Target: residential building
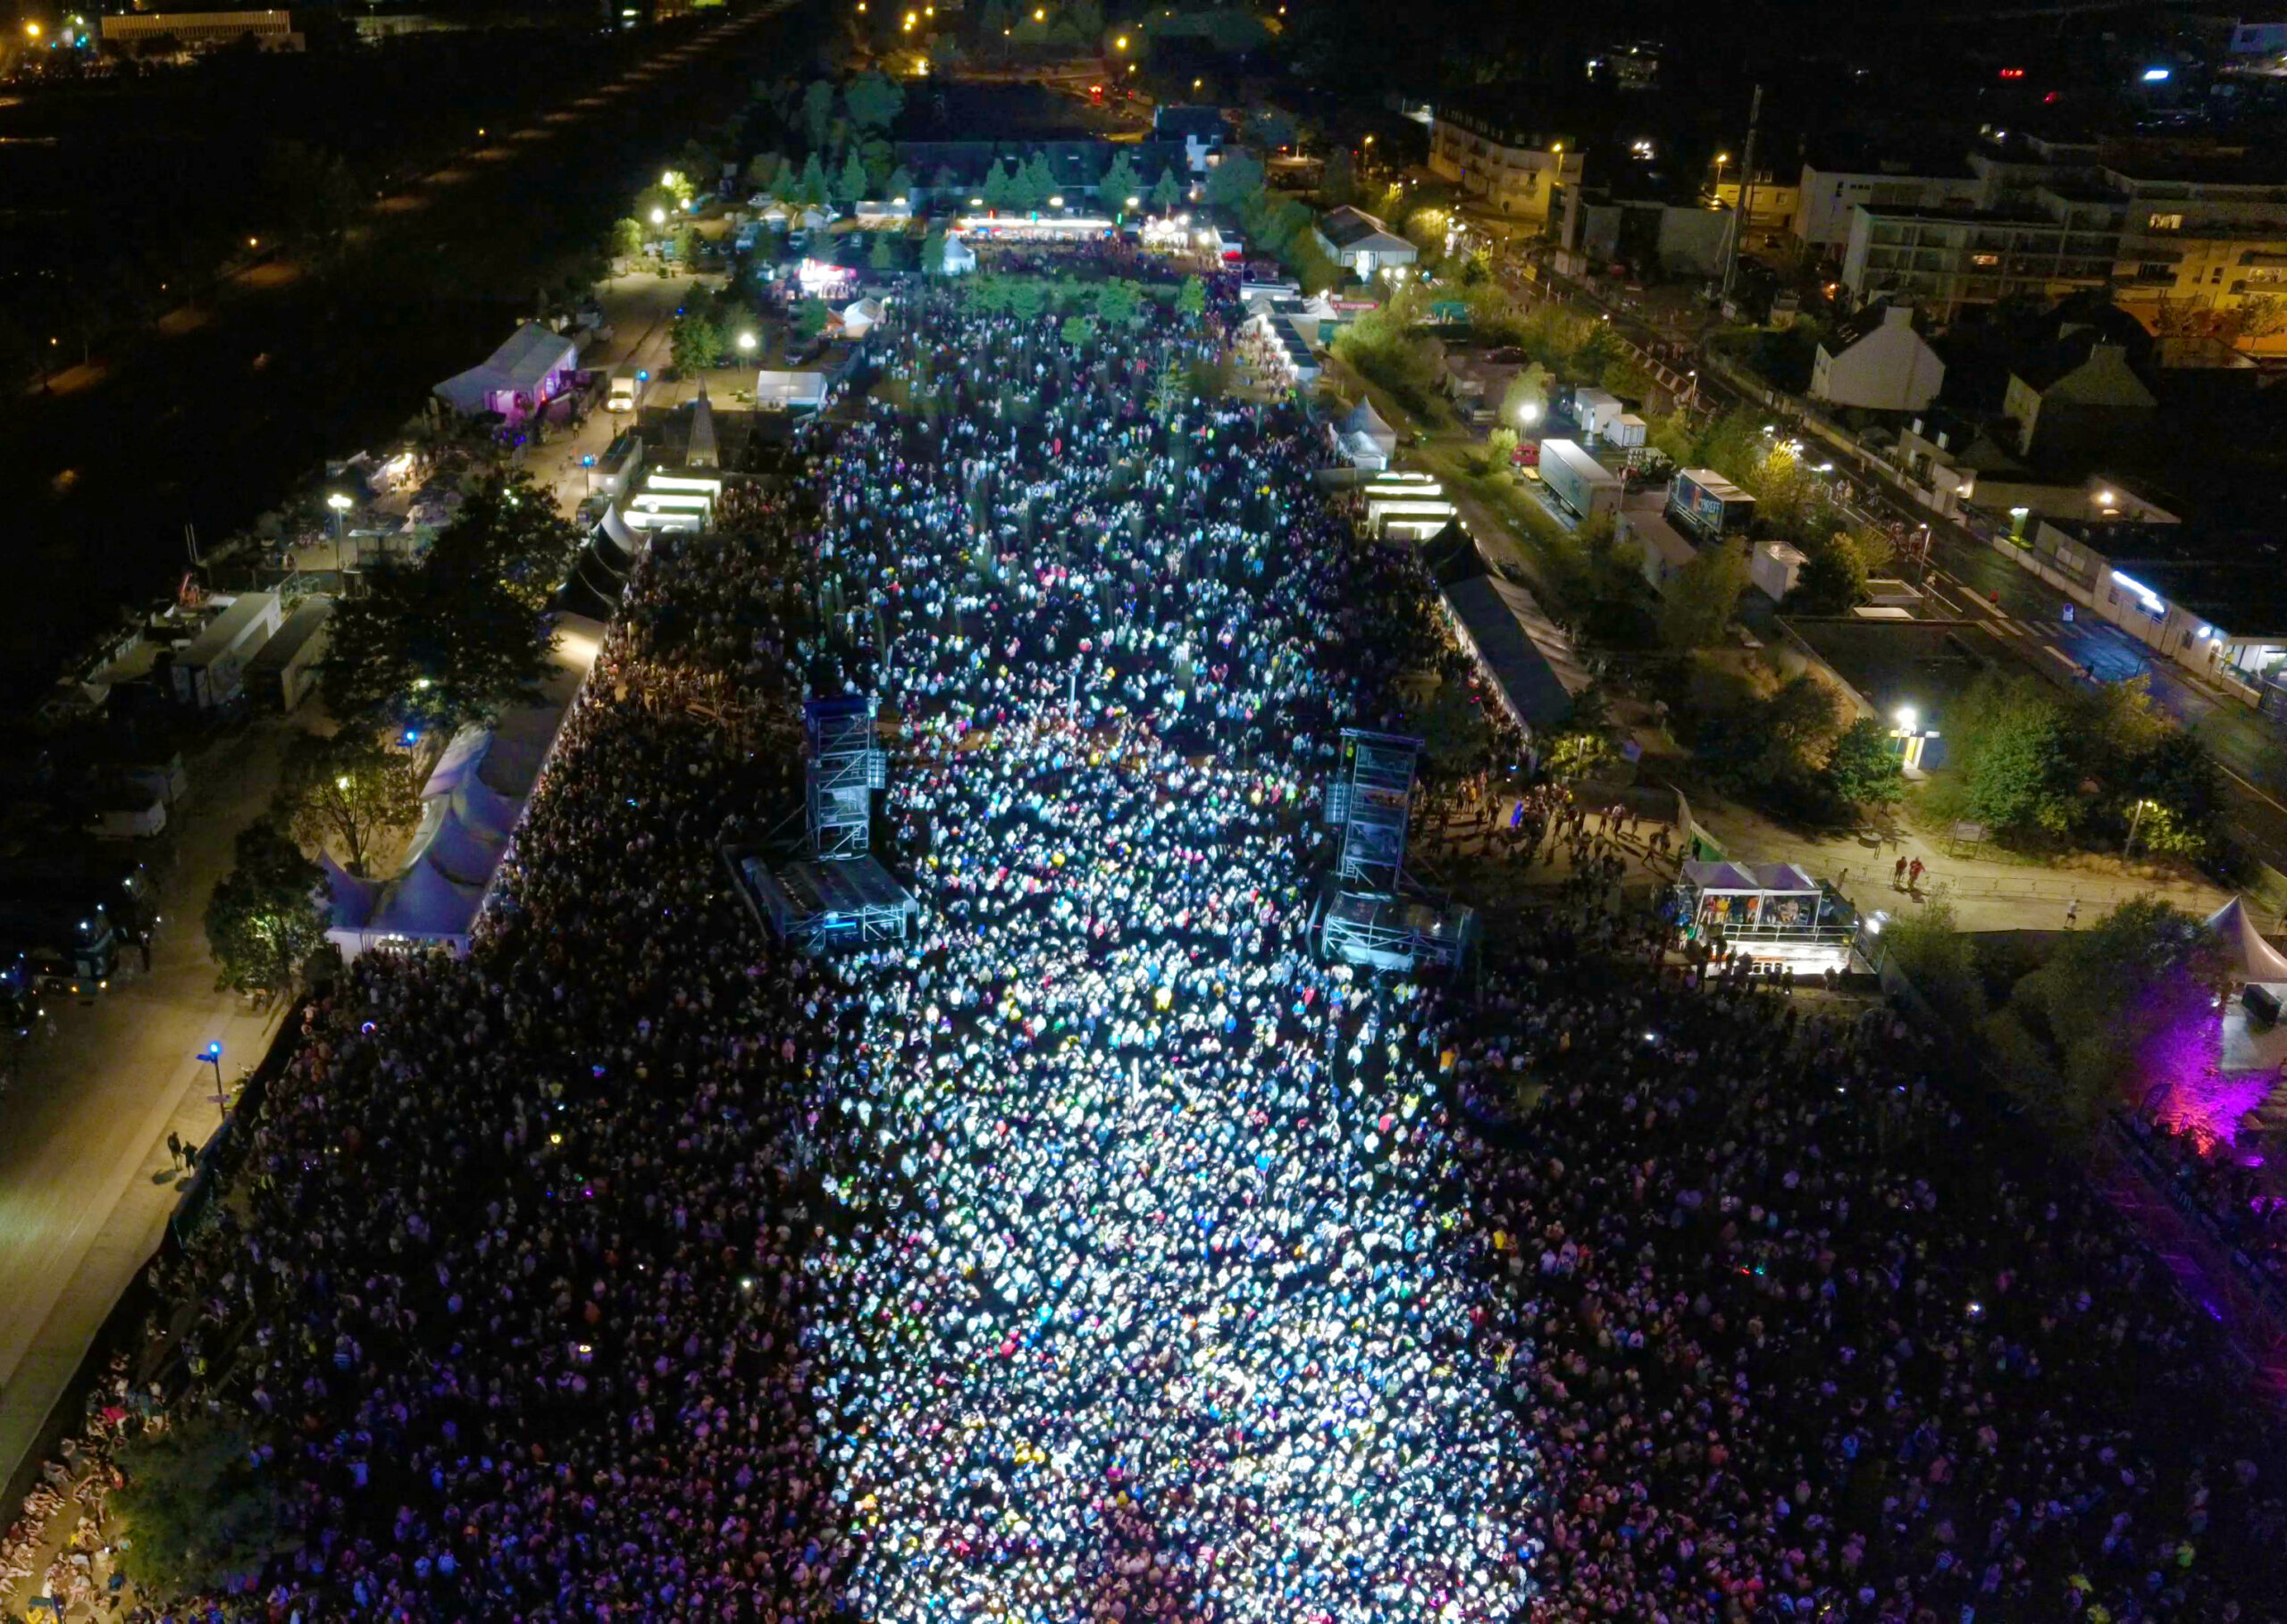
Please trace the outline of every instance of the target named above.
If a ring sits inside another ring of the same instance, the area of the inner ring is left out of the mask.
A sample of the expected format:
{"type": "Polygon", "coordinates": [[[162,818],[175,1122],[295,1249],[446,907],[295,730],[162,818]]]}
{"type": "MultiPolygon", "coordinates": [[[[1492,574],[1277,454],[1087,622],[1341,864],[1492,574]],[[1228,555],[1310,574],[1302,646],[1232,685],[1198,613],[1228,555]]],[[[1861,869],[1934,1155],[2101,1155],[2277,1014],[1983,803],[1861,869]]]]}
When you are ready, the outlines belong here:
{"type": "Polygon", "coordinates": [[[1659,41],[1639,40],[1606,46],[1587,58],[1584,73],[1589,82],[1624,93],[1649,92],[1658,88],[1666,47],[1659,41]]]}
{"type": "MultiPolygon", "coordinates": [[[[2154,141],[2060,142],[1997,131],[1966,156],[1974,186],[1963,200],[1942,205],[1872,195],[1850,207],[1841,280],[1857,299],[1904,297],[1940,318],[2020,292],[2054,298],[2081,288],[2112,286],[2122,306],[2155,329],[2168,316],[2187,316],[2238,339],[2249,324],[2234,314],[2266,295],[2287,293],[2287,171],[2249,161],[2243,149],[2154,141]]],[[[1807,221],[1819,205],[1806,181],[1801,217],[1807,221]]]]}
{"type": "Polygon", "coordinates": [[[1322,250],[1331,258],[1365,280],[1385,272],[1402,276],[1420,257],[1415,244],[1389,230],[1381,220],[1353,207],[1342,206],[1325,213],[1313,226],[1313,234],[1322,250]]]}
{"type": "Polygon", "coordinates": [[[1815,253],[1832,254],[1843,251],[1851,236],[1854,211],[1862,205],[1886,211],[1941,210],[1978,206],[1981,180],[1965,165],[1927,165],[1920,170],[1902,162],[1866,169],[1825,166],[1805,162],[1797,187],[1797,206],[1791,227],[1792,235],[1815,253]]]}
{"type": "Polygon", "coordinates": [[[1938,320],[1951,320],[1964,306],[1990,304],[2017,293],[2057,299],[2081,289],[2106,286],[2110,282],[2117,239],[2117,220],[2088,220],[2073,211],[2062,219],[2034,213],[1984,213],[1968,207],[1892,209],[1858,204],[1854,209],[1839,279],[1855,302],[1906,300],[1938,320]]]}
{"type": "Polygon", "coordinates": [[[1837,330],[1831,347],[1823,341],[1817,347],[1810,391],[1812,398],[1836,405],[1872,410],[1917,412],[1926,409],[1939,394],[1945,373],[1944,363],[1915,330],[1910,305],[1869,306],[1837,330]]]}
{"type": "Polygon", "coordinates": [[[297,52],[306,48],[305,34],[294,29],[290,12],[281,9],[239,11],[143,13],[96,18],[103,43],[121,48],[130,55],[150,54],[155,43],[163,50],[170,40],[179,51],[193,52],[234,45],[250,38],[265,52],[297,52]]]}
{"type": "Polygon", "coordinates": [[[1649,199],[1615,199],[1603,188],[1564,186],[1557,207],[1558,269],[1567,274],[1592,274],[1613,264],[1654,266],[1667,273],[1710,276],[1719,273],[1730,247],[1738,216],[1730,209],[1649,199]]]}
{"type": "Polygon", "coordinates": [[[1563,138],[1516,128],[1449,109],[1436,113],[1432,125],[1428,167],[1443,178],[1458,182],[1463,192],[1505,215],[1546,221],[1550,215],[1554,188],[1578,185],[1582,176],[1582,156],[1577,147],[1563,138]]]}
{"type": "Polygon", "coordinates": [[[2241,21],[2235,24],[2228,46],[2229,54],[2234,56],[2274,56],[2287,53],[2287,21],[2241,21]]]}
{"type": "Polygon", "coordinates": [[[2013,365],[2003,405],[2004,414],[2015,425],[2020,454],[2031,455],[2037,443],[2051,459],[2099,449],[2153,414],[2157,398],[2130,367],[2124,346],[2104,341],[2093,329],[2081,329],[2066,335],[2042,354],[2013,365]]]}
{"type": "Polygon", "coordinates": [[[1168,105],[1154,109],[1152,137],[1158,141],[1183,143],[1186,166],[1193,174],[1202,174],[1220,155],[1230,131],[1220,108],[1212,106],[1168,105]]]}
{"type": "Polygon", "coordinates": [[[1741,207],[1741,190],[1747,191],[1747,236],[1754,239],[1776,239],[1788,233],[1801,206],[1802,189],[1795,180],[1781,180],[1770,171],[1758,175],[1751,186],[1743,188],[1739,180],[1719,180],[1711,192],[1716,204],[1736,212],[1741,207]]]}
{"type": "Polygon", "coordinates": [[[2273,533],[2213,530],[2195,524],[2042,515],[2031,520],[2027,544],[2015,551],[2018,563],[2174,662],[2228,689],[2245,703],[2272,708],[2270,691],[2287,672],[2287,591],[2278,584],[2287,574],[2287,543],[2273,533]]]}

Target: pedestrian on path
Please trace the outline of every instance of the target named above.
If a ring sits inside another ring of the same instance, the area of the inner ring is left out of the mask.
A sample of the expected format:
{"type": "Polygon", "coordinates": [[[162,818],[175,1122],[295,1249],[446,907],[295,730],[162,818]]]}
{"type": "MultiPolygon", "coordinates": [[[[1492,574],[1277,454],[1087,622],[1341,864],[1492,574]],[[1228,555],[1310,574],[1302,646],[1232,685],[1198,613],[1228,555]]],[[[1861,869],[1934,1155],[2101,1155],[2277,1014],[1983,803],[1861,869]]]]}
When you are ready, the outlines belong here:
{"type": "Polygon", "coordinates": [[[1897,860],[1893,875],[1893,890],[1905,889],[1906,869],[1908,865],[1908,858],[1902,854],[1897,860]]]}
{"type": "Polygon", "coordinates": [[[1910,892],[1918,888],[1919,882],[1924,871],[1924,865],[1922,859],[1916,858],[1912,860],[1908,871],[1907,889],[1910,892]]]}
{"type": "Polygon", "coordinates": [[[179,1133],[171,1130],[166,1137],[171,1160],[171,1167],[180,1168],[183,1157],[183,1146],[179,1133]]]}
{"type": "Polygon", "coordinates": [[[2065,914],[2065,923],[2068,929],[2077,928],[2077,920],[2080,905],[2080,900],[2076,897],[2070,900],[2065,914]]]}

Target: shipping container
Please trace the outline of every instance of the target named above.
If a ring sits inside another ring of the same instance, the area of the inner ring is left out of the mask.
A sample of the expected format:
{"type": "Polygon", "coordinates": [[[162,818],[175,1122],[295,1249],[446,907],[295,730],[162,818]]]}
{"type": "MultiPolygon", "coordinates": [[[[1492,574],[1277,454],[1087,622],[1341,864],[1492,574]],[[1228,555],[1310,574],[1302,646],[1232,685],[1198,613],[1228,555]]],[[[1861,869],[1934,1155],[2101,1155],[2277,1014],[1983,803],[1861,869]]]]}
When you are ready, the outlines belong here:
{"type": "Polygon", "coordinates": [[[1566,509],[1583,521],[1609,516],[1617,522],[1623,494],[1622,481],[1570,439],[1552,439],[1541,441],[1537,468],[1544,484],[1566,509]]]}

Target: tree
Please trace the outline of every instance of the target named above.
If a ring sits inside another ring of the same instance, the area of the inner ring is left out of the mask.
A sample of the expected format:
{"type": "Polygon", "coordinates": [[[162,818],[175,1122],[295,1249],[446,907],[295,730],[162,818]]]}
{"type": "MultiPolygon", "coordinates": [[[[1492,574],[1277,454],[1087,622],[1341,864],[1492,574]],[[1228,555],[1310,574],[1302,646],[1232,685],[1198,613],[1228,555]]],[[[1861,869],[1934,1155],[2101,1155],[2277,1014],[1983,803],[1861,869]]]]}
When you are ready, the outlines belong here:
{"type": "Polygon", "coordinates": [[[1499,410],[1499,420],[1504,424],[1515,426],[1520,432],[1535,431],[1543,423],[1546,412],[1548,370],[1537,363],[1530,363],[1512,378],[1504,391],[1499,410]]]}
{"type": "Polygon", "coordinates": [[[391,833],[410,830],[420,817],[421,801],[411,754],[386,744],[373,725],[350,724],[330,736],[297,734],[285,753],[276,803],[277,814],[303,845],[339,852],[348,874],[363,877],[376,843],[391,833]]]}
{"type": "Polygon", "coordinates": [[[1060,330],[1060,336],[1066,344],[1076,347],[1085,345],[1093,334],[1094,324],[1089,318],[1076,314],[1066,317],[1060,330]]]}
{"type": "Polygon", "coordinates": [[[1739,597],[1749,580],[1749,563],[1744,549],[1733,541],[1703,548],[1670,584],[1659,612],[1660,636],[1671,649],[1688,649],[1711,646],[1723,639],[1739,597]]]}
{"type": "Polygon", "coordinates": [[[1206,289],[1203,281],[1195,275],[1185,277],[1177,295],[1177,308],[1187,319],[1196,321],[1203,314],[1206,304],[1206,289]]]}
{"type": "Polygon", "coordinates": [[[890,200],[894,203],[901,201],[910,204],[917,202],[914,196],[916,188],[914,179],[910,170],[903,164],[897,164],[888,178],[887,188],[890,200]]]}
{"type": "Polygon", "coordinates": [[[996,158],[988,167],[981,194],[986,207],[996,212],[1006,211],[1014,206],[1016,185],[1004,163],[996,158]]]}
{"type": "Polygon", "coordinates": [[[1821,775],[1836,799],[1852,806],[1877,807],[1893,804],[1904,796],[1904,778],[1899,755],[1893,749],[1889,730],[1877,718],[1862,716],[1853,721],[1834,741],[1821,775]]]}
{"type": "Polygon", "coordinates": [[[1171,213],[1184,196],[1185,188],[1171,165],[1164,167],[1151,193],[1151,204],[1161,214],[1171,213]]]}
{"type": "Polygon", "coordinates": [[[2042,967],[2018,981],[2006,1007],[1986,1023],[1982,1033],[2014,1061],[1999,1073],[2037,1121],[2067,1142],[2083,1141],[2124,1098],[2128,1084],[2147,1074],[2157,1049],[2191,1025],[2213,1021],[2213,1005],[2226,972],[2222,946],[2202,921],[2150,896],[2123,902],[2088,930],[2069,933],[2042,967]]]}
{"type": "Polygon", "coordinates": [[[289,986],[303,965],[323,940],[329,917],[317,900],[327,888],[324,875],[275,822],[265,816],[239,833],[235,846],[236,866],[214,886],[203,919],[210,950],[219,967],[218,986],[252,994],[272,994],[289,986]]]}
{"type": "Polygon", "coordinates": [[[1019,179],[1021,192],[1018,206],[1036,210],[1048,205],[1050,199],[1059,195],[1056,179],[1044,154],[1036,151],[1024,165],[1019,179]]]}
{"type": "Polygon", "coordinates": [[[1322,200],[1330,208],[1346,205],[1353,202],[1356,193],[1355,163],[1347,146],[1337,144],[1329,152],[1324,163],[1319,190],[1322,200]]]}
{"type": "Polygon", "coordinates": [[[1265,172],[1261,162],[1242,148],[1226,148],[1217,163],[1209,172],[1205,188],[1205,201],[1219,206],[1236,207],[1252,200],[1265,188],[1265,172]]]}
{"type": "Polygon", "coordinates": [[[783,155],[775,151],[758,154],[750,160],[747,171],[747,180],[750,187],[758,192],[772,192],[783,180],[786,163],[783,155]]]}
{"type": "Polygon", "coordinates": [[[1897,915],[1882,928],[1882,948],[1915,989],[1942,1017],[1960,1029],[1968,1030],[1986,1014],[1986,1001],[1973,939],[1959,930],[1952,904],[1938,897],[1914,911],[1897,915]]]}
{"type": "Polygon", "coordinates": [[[795,184],[796,200],[804,205],[819,205],[827,201],[828,188],[822,160],[818,152],[813,149],[808,155],[795,184]]]}
{"type": "Polygon", "coordinates": [[[888,230],[877,230],[872,234],[867,263],[872,270],[883,272],[893,272],[897,267],[897,255],[896,250],[897,234],[888,230]]]}
{"type": "Polygon", "coordinates": [[[821,79],[812,80],[804,89],[801,105],[801,116],[809,150],[814,156],[825,146],[834,103],[834,88],[830,81],[821,79]]]}
{"type": "Polygon", "coordinates": [[[853,148],[848,156],[834,187],[833,199],[836,204],[845,206],[855,204],[866,197],[867,190],[867,177],[863,161],[858,151],[853,148]]]}
{"type": "Polygon", "coordinates": [[[887,130],[902,111],[906,95],[901,87],[876,71],[859,75],[844,90],[843,98],[852,126],[862,132],[887,130]]]}
{"type": "Polygon", "coordinates": [[[1990,674],[1979,678],[1948,713],[1963,814],[1998,833],[2065,832],[2073,821],[2071,763],[2064,714],[2038,679],[2027,675],[2008,681],[1990,674]]]}
{"type": "Polygon", "coordinates": [[[330,246],[356,216],[364,201],[354,175],[339,155],[298,139],[274,142],[264,167],[264,187],[268,205],[291,237],[312,243],[330,246]]]}
{"type": "Polygon", "coordinates": [[[822,299],[808,297],[801,301],[795,313],[795,324],[798,334],[805,339],[815,338],[825,329],[829,317],[827,306],[822,299]]]}
{"type": "Polygon", "coordinates": [[[689,375],[720,364],[725,348],[723,330],[706,314],[694,310],[677,319],[671,331],[671,362],[679,373],[689,375]]]}
{"type": "Polygon", "coordinates": [[[947,238],[943,230],[933,226],[925,236],[920,254],[920,268],[926,275],[942,275],[944,272],[944,260],[947,238]]]}
{"type": "Polygon", "coordinates": [[[366,594],[340,601],[330,624],[329,652],[320,680],[329,708],[339,720],[366,716],[403,726],[439,753],[461,725],[491,719],[513,701],[536,699],[555,639],[542,611],[569,568],[579,538],[527,473],[492,476],[473,492],[418,564],[387,565],[370,573],[366,594]]]}
{"type": "Polygon", "coordinates": [[[1130,156],[1124,149],[1117,154],[1099,181],[1097,188],[1101,202],[1107,211],[1117,213],[1124,211],[1129,206],[1129,198],[1141,198],[1142,182],[1130,156]]]}
{"type": "Polygon", "coordinates": [[[131,1536],[121,1544],[120,1563],[138,1591],[154,1597],[223,1592],[232,1580],[255,1578],[272,1557],[292,1547],[289,1522],[276,1478],[246,1432],[235,1424],[193,1411],[163,1432],[147,1433],[121,1445],[115,1461],[126,1481],[110,1496],[110,1505],[131,1536]]]}
{"type": "Polygon", "coordinates": [[[641,252],[645,236],[642,222],[632,217],[624,217],[615,222],[612,229],[610,252],[617,257],[631,258],[641,252]]]}

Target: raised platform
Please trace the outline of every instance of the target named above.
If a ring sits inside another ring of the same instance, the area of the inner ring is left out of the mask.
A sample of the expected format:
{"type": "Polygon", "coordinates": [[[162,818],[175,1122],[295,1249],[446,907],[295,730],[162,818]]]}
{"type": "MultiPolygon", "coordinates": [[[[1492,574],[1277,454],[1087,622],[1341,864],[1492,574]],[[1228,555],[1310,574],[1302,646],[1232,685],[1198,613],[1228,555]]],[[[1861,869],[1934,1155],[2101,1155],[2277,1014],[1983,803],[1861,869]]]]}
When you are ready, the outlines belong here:
{"type": "Polygon", "coordinates": [[[919,911],[910,892],[870,856],[834,860],[796,858],[772,871],[758,853],[725,847],[723,857],[741,896],[762,926],[781,942],[801,950],[818,954],[905,940],[919,911]]]}
{"type": "Polygon", "coordinates": [[[1361,967],[1404,974],[1459,968],[1478,933],[1477,912],[1467,907],[1412,897],[1344,892],[1329,886],[1321,896],[1313,923],[1313,934],[1324,957],[1361,967]]]}

